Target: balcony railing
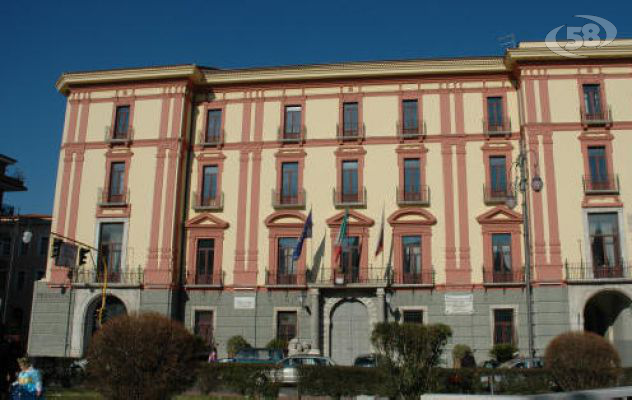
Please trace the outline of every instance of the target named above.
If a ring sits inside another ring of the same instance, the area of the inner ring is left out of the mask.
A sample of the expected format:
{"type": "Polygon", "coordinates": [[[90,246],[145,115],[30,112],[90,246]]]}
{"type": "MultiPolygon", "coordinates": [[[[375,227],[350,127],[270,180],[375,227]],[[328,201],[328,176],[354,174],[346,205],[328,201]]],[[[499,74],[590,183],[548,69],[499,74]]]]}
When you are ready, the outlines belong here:
{"type": "Polygon", "coordinates": [[[608,126],[612,125],[613,120],[612,115],[612,109],[608,106],[603,106],[602,110],[587,112],[585,110],[581,110],[581,121],[583,126],[608,126]]]}
{"type": "Polygon", "coordinates": [[[281,190],[276,190],[272,189],[272,204],[273,208],[278,209],[283,209],[294,208],[301,209],[305,207],[306,201],[306,193],[303,189],[294,194],[289,194],[285,193],[281,190]]]}
{"type": "Polygon", "coordinates": [[[266,270],[266,286],[305,286],[307,283],[306,274],[297,272],[293,273],[282,273],[278,271],[270,271],[266,270]]]}
{"type": "Polygon", "coordinates": [[[132,270],[110,271],[107,274],[94,268],[87,269],[89,268],[81,269],[82,268],[72,271],[72,283],[77,284],[91,285],[89,284],[100,285],[107,282],[107,284],[140,286],[143,282],[144,275],[142,270],[132,270]]]}
{"type": "Polygon", "coordinates": [[[205,131],[198,131],[198,143],[204,147],[221,147],[224,142],[225,133],[223,129],[220,129],[219,132],[209,133],[205,131]]]}
{"type": "Polygon", "coordinates": [[[493,269],[483,267],[483,281],[485,285],[520,285],[525,284],[525,279],[524,270],[521,268],[517,270],[494,271],[493,269]]]}
{"type": "Polygon", "coordinates": [[[215,272],[211,274],[200,274],[196,272],[191,272],[187,271],[186,276],[186,286],[202,286],[223,287],[223,271],[215,272]]]}
{"type": "Polygon", "coordinates": [[[489,137],[510,136],[511,134],[511,120],[507,118],[504,118],[500,121],[491,121],[483,119],[482,123],[483,125],[483,130],[486,137],[491,138],[489,137]]]}
{"type": "Polygon", "coordinates": [[[337,140],[341,142],[348,141],[360,141],[364,139],[365,133],[365,124],[359,124],[348,126],[341,126],[337,123],[337,130],[336,128],[337,136],[337,140]]]}
{"type": "Polygon", "coordinates": [[[622,261],[621,261],[613,265],[594,265],[591,263],[565,263],[566,278],[567,282],[594,282],[616,280],[632,280],[631,266],[622,261]]]}
{"type": "Polygon", "coordinates": [[[329,286],[344,286],[348,285],[369,286],[386,286],[389,282],[389,278],[386,268],[376,268],[368,267],[364,268],[350,269],[344,272],[339,270],[336,268],[328,270],[322,270],[317,276],[313,276],[312,283],[318,286],[320,285],[329,286]]]}
{"type": "Polygon", "coordinates": [[[496,204],[504,204],[508,198],[512,197],[513,193],[511,185],[507,184],[507,185],[503,187],[494,185],[490,186],[484,184],[483,187],[484,195],[484,199],[485,203],[489,205],[496,204]]]}
{"type": "Polygon", "coordinates": [[[430,286],[434,286],[435,282],[435,274],[434,269],[430,269],[422,268],[422,270],[418,272],[395,271],[393,277],[393,285],[407,285],[430,286]]]}
{"type": "Polygon", "coordinates": [[[417,190],[413,190],[404,188],[397,187],[396,190],[397,201],[399,206],[407,206],[411,205],[428,206],[430,203],[430,191],[429,187],[425,185],[421,185],[417,190]]]}
{"type": "Polygon", "coordinates": [[[285,130],[285,127],[280,127],[278,130],[278,141],[285,144],[298,143],[305,143],[307,130],[305,126],[301,126],[299,132],[289,132],[285,130]]]}
{"type": "Polygon", "coordinates": [[[366,207],[367,201],[367,195],[366,188],[363,188],[355,193],[350,193],[341,191],[334,188],[333,191],[333,200],[335,207],[341,208],[348,207],[355,207],[362,208],[366,207]]]}
{"type": "Polygon", "coordinates": [[[614,194],[619,194],[619,179],[618,175],[595,179],[587,176],[583,176],[583,183],[584,193],[587,195],[614,194]]]}
{"type": "Polygon", "coordinates": [[[128,205],[129,197],[129,189],[126,188],[123,192],[114,192],[110,190],[107,186],[106,188],[98,188],[98,205],[102,207],[120,207],[128,205]]]}
{"type": "Polygon", "coordinates": [[[420,125],[418,122],[417,126],[410,127],[405,126],[399,122],[397,124],[397,136],[400,141],[411,140],[416,140],[414,139],[420,140],[425,138],[427,132],[426,125],[425,121],[422,121],[420,125]]]}
{"type": "Polygon", "coordinates": [[[224,201],[224,196],[223,192],[219,192],[213,197],[208,197],[202,196],[197,192],[193,192],[192,203],[192,208],[196,211],[217,211],[223,209],[224,201]]]}
{"type": "Polygon", "coordinates": [[[0,204],[0,216],[13,216],[15,212],[15,207],[7,204],[0,204]]]}
{"type": "Polygon", "coordinates": [[[106,126],[105,131],[105,136],[104,141],[111,145],[115,145],[119,144],[126,145],[130,143],[133,140],[134,130],[132,126],[129,126],[125,132],[120,132],[116,130],[111,126],[106,126]]]}

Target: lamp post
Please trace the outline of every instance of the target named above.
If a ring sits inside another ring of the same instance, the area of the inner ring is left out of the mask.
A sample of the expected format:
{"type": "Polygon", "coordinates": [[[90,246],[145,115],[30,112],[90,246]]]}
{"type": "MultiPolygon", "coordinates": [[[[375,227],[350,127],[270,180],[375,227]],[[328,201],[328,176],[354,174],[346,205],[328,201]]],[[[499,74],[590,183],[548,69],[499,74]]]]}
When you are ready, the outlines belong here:
{"type": "Polygon", "coordinates": [[[530,225],[529,203],[528,198],[529,187],[536,193],[540,192],[543,187],[543,182],[537,171],[537,163],[536,166],[536,172],[529,185],[529,176],[527,166],[527,151],[525,147],[524,135],[520,141],[520,152],[514,166],[520,170],[520,178],[516,177],[513,189],[513,195],[508,197],[505,204],[512,209],[517,205],[516,192],[520,191],[522,195],[523,227],[524,226],[523,234],[525,253],[525,274],[527,313],[528,343],[528,353],[529,357],[534,357],[534,336],[532,306],[531,258],[530,225]]]}

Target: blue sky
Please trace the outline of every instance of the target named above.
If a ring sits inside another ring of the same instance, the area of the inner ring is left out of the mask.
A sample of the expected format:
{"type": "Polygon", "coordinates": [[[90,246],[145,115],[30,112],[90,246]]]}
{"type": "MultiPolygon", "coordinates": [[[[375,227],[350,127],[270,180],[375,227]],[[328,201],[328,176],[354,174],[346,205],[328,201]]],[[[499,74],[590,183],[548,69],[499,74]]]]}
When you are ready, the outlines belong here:
{"type": "Polygon", "coordinates": [[[61,72],[152,65],[192,63],[223,68],[368,60],[502,54],[496,38],[513,32],[519,40],[542,40],[551,29],[564,24],[583,26],[586,21],[572,17],[579,14],[596,15],[607,19],[619,29],[619,37],[632,37],[632,3],[627,1],[462,1],[324,1],[204,1],[200,0],[160,1],[7,1],[0,3],[0,71],[4,79],[0,96],[2,122],[0,152],[16,159],[27,180],[28,192],[7,194],[4,201],[20,208],[21,213],[39,212],[51,213],[65,101],[53,86],[61,72]]]}

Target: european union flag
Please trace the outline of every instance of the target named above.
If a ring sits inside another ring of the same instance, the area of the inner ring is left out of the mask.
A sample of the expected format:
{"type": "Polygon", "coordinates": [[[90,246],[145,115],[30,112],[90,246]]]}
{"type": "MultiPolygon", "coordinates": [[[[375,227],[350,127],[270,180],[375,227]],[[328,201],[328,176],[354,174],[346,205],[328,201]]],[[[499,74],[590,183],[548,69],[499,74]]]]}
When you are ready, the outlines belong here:
{"type": "Polygon", "coordinates": [[[303,230],[294,250],[293,255],[293,260],[295,261],[299,259],[302,253],[303,243],[306,238],[312,238],[312,211],[310,210],[309,214],[304,224],[303,230]]]}

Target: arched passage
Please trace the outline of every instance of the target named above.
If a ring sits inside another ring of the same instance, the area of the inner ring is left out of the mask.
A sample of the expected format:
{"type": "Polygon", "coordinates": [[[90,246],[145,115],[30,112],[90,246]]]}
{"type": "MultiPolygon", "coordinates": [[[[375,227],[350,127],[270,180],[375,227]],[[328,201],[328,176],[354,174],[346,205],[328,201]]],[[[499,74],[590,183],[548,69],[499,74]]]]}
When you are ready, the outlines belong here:
{"type": "Polygon", "coordinates": [[[331,335],[331,349],[330,353],[332,358],[337,364],[344,365],[352,365],[355,358],[359,355],[370,353],[370,348],[369,335],[371,330],[369,326],[369,318],[367,308],[364,304],[358,301],[353,300],[340,302],[332,312],[330,329],[331,335]]]}
{"type": "MultiPolygon", "coordinates": [[[[84,337],[84,355],[87,350],[93,335],[99,329],[98,316],[99,308],[101,307],[102,299],[101,297],[96,297],[89,305],[86,309],[84,337]]],[[[118,298],[114,296],[108,295],[105,302],[105,309],[102,318],[102,324],[106,324],[110,320],[118,316],[127,314],[127,310],[123,302],[118,298]]]]}
{"type": "Polygon", "coordinates": [[[584,330],[596,333],[603,336],[611,342],[618,351],[624,365],[632,365],[632,300],[622,293],[618,291],[611,290],[597,293],[588,300],[584,308],[584,330]]]}

